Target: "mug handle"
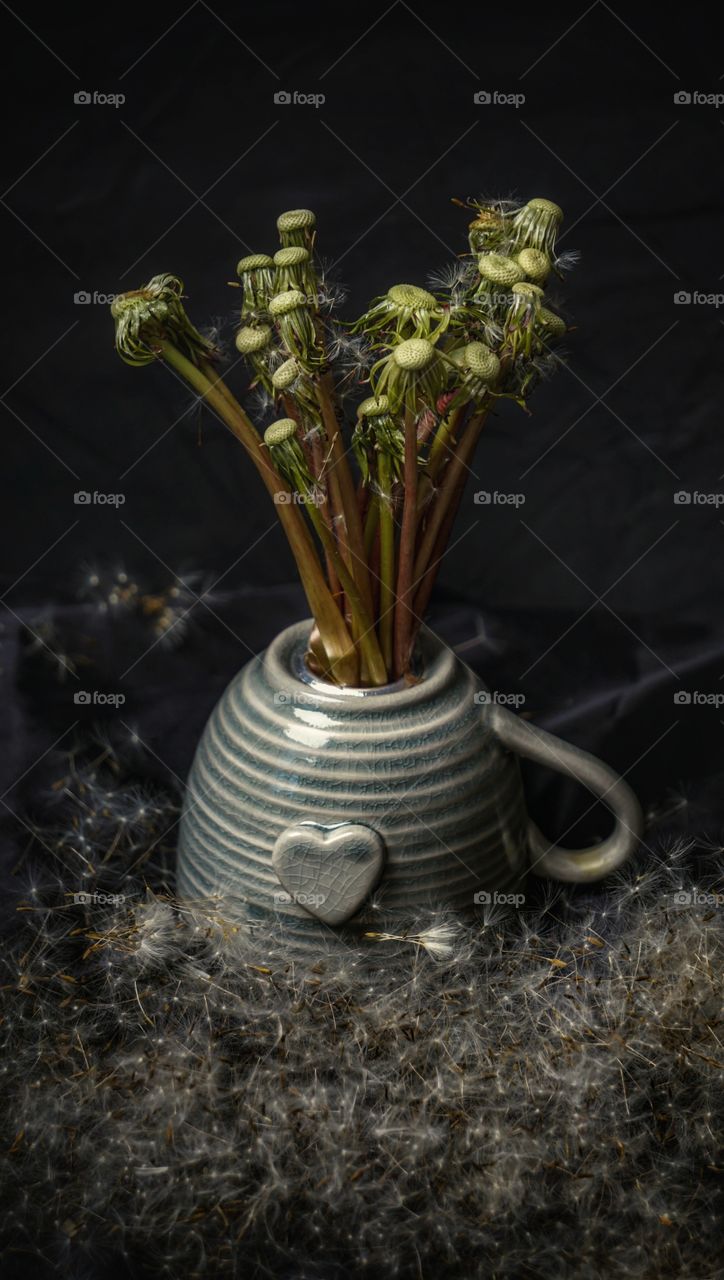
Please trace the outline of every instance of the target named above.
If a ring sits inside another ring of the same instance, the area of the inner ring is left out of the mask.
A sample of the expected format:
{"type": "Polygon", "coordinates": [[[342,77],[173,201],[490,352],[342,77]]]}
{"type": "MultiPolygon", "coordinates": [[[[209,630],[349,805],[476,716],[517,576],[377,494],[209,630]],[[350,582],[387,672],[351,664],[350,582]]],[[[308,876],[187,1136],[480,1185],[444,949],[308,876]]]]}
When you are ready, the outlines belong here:
{"type": "Polygon", "coordinates": [[[490,709],[493,732],[503,745],[517,754],[553,768],[583,784],[612,811],[615,819],[614,831],[599,844],[578,850],[565,849],[546,840],[534,822],[529,823],[530,869],[539,875],[560,881],[586,883],[598,880],[623,864],[637,849],[644,827],[643,813],[635,795],[627,783],[608,766],[591,754],[520,718],[502,705],[494,704],[490,709]]]}

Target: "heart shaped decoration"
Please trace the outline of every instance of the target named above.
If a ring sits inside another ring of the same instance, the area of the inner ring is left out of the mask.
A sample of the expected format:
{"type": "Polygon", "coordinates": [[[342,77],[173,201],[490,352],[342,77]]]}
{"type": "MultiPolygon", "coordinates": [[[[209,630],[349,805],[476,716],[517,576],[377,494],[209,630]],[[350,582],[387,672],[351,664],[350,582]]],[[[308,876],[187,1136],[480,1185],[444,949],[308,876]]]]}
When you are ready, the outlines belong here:
{"type": "Polygon", "coordinates": [[[375,830],[362,824],[342,823],[331,826],[325,826],[310,822],[302,822],[283,831],[275,843],[272,855],[272,864],[279,880],[292,899],[312,915],[330,926],[340,925],[354,916],[381,876],[385,858],[385,846],[381,837],[375,830]]]}

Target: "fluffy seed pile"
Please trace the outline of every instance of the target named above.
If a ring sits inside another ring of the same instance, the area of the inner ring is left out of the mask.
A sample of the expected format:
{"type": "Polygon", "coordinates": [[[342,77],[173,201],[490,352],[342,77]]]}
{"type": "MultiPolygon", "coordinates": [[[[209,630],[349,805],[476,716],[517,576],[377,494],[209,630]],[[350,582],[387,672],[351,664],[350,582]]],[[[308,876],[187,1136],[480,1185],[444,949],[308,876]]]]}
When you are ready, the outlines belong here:
{"type": "Polygon", "coordinates": [[[705,855],[693,882],[691,850],[681,843],[653,859],[649,851],[601,895],[560,891],[507,916],[494,909],[481,927],[439,916],[400,921],[400,939],[329,951],[312,964],[294,959],[280,937],[254,938],[224,919],[221,906],[179,904],[130,868],[121,839],[104,867],[105,885],[125,899],[104,902],[84,863],[70,886],[66,838],[62,889],[33,885],[16,942],[5,956],[2,1089],[2,1225],[7,1273],[87,1276],[114,1261],[133,1276],[318,1278],[352,1276],[498,1280],[612,1276],[648,1280],[670,1275],[715,1280],[720,1270],[723,925],[724,914],[705,855]]]}

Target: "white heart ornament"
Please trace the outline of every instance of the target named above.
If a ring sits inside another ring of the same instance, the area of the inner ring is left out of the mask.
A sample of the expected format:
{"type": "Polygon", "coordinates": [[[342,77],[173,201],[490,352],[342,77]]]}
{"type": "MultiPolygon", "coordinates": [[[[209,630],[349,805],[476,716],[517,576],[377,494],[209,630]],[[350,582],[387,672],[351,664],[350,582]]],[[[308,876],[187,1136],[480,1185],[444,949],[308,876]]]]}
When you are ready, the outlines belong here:
{"type": "Polygon", "coordinates": [[[340,925],[355,915],[380,878],[385,860],[385,846],[381,836],[375,830],[362,824],[344,823],[326,826],[304,821],[283,831],[275,843],[272,854],[272,865],[281,884],[293,900],[312,915],[330,926],[340,925]]]}

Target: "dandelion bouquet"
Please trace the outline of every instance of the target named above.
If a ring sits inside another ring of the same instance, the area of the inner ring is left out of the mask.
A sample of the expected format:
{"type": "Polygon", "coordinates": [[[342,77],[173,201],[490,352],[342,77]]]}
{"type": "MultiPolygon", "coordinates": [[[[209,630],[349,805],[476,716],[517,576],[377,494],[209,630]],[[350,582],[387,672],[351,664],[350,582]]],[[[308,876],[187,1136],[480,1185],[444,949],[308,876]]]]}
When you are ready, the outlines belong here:
{"type": "Polygon", "coordinates": [[[524,405],[537,380],[557,363],[552,347],[566,333],[566,322],[546,304],[545,288],[550,277],[560,276],[572,257],[555,255],[562,210],[547,199],[536,198],[521,206],[505,201],[471,201],[467,251],[426,286],[395,283],[354,323],[343,323],[336,314],[341,300],[315,257],[316,217],[309,209],[287,211],[276,220],[282,247],[272,256],[260,253],[243,257],[236,267],[241,298],[235,346],[249,367],[262,421],[257,427],[218,372],[222,355],[217,343],[194,328],[183,307],[183,283],[173,275],[158,275],[141,289],[118,296],[112,304],[118,353],[132,366],[163,360],[184,379],[242,442],[274,502],[291,548],[315,623],[309,642],[308,663],[315,674],[338,685],[381,686],[400,678],[413,679],[415,640],[447,544],[482,427],[502,397],[524,405]]]}

